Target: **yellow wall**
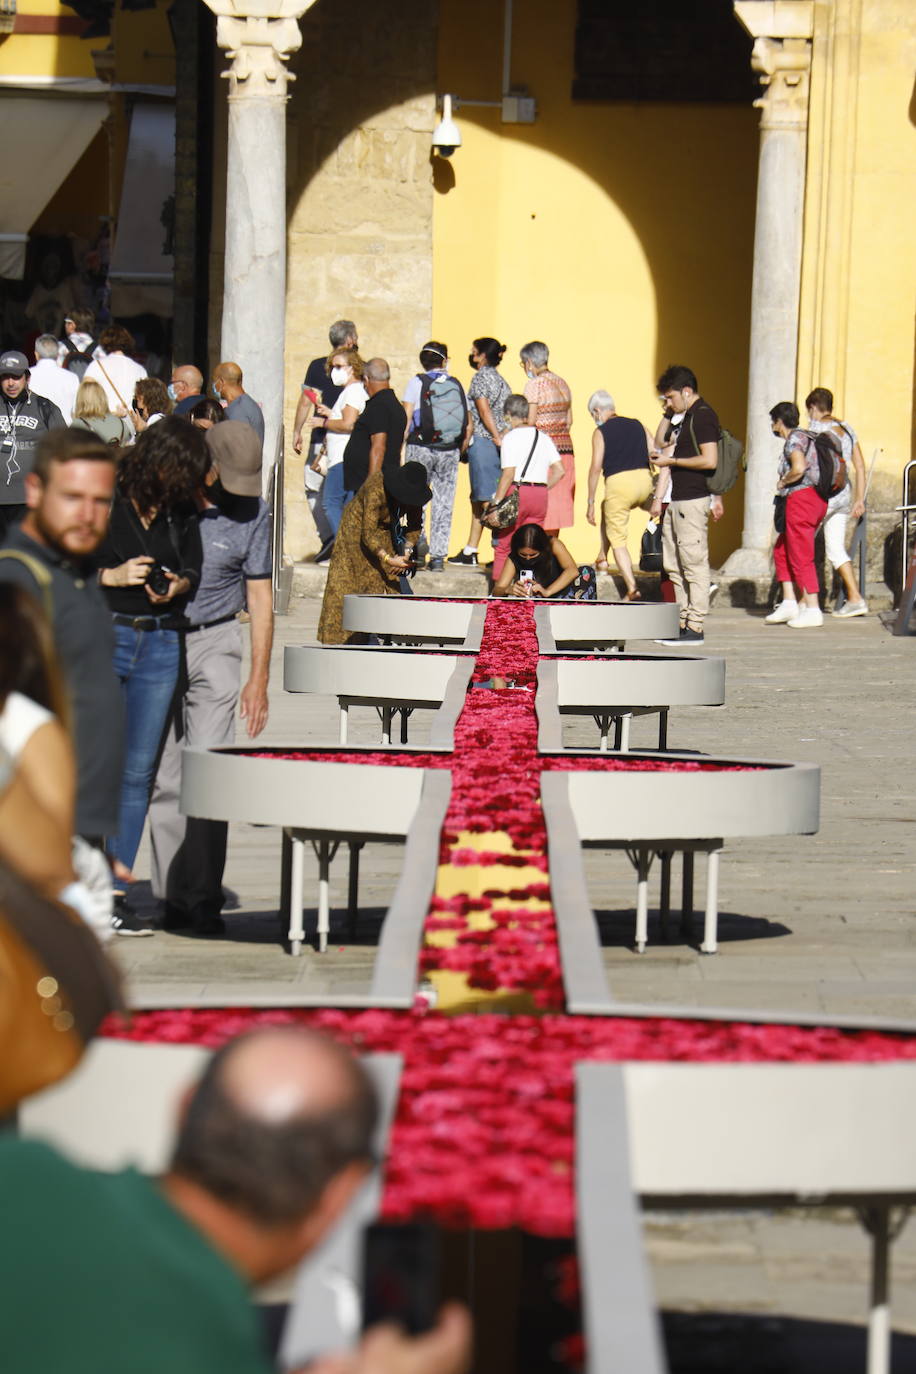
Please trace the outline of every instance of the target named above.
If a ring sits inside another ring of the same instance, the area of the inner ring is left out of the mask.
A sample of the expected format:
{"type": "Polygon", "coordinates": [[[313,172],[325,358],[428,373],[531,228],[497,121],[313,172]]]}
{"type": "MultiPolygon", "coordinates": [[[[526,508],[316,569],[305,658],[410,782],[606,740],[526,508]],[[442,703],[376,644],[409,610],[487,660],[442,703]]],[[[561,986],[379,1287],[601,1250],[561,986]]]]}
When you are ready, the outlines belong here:
{"type": "Polygon", "coordinates": [[[817,5],[811,96],[808,176],[798,386],[800,402],[812,385],[828,385],[836,395],[836,410],[858,429],[867,461],[878,447],[885,480],[879,487],[881,506],[890,507],[899,499],[899,472],[913,452],[914,402],[914,305],[916,301],[916,255],[913,232],[916,209],[916,95],[912,79],[916,63],[916,31],[911,0],[835,0],[817,5]]]}
{"type": "MultiPolygon", "coordinates": [[[[524,386],[517,350],[531,338],[543,339],[551,349],[551,364],[572,386],[577,476],[576,523],[569,547],[582,559],[595,557],[598,539],[585,522],[586,481],[593,427],[586,408],[589,393],[602,386],[612,391],[621,413],[638,416],[654,428],[659,414],[654,381],[669,361],[685,362],[696,370],[701,389],[729,426],[742,434],[745,417],[758,120],[753,108],[575,103],[571,99],[575,10],[574,0],[530,0],[517,8],[511,77],[528,85],[538,102],[535,125],[503,125],[498,110],[458,109],[463,145],[435,177],[433,335],[448,343],[457,375],[468,381],[466,357],[473,336],[494,335],[509,346],[502,369],[514,390],[524,386]]],[[[475,0],[442,0],[438,89],[474,99],[498,99],[501,73],[501,7],[475,0]]],[[[740,542],[742,499],[740,486],[727,500],[727,518],[711,533],[714,564],[740,542]]],[[[467,478],[463,467],[452,537],[453,552],[465,534],[467,478]]],[[[632,530],[635,549],[643,523],[642,516],[632,530]]]]}

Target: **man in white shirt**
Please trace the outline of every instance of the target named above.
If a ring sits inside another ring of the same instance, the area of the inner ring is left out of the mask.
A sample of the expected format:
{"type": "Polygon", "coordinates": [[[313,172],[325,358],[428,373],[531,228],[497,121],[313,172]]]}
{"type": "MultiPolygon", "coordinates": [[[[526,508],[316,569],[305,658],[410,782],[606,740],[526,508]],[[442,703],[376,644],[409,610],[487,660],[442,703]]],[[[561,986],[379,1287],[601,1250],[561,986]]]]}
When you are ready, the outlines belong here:
{"type": "Polygon", "coordinates": [[[29,387],[32,392],[48,399],[57,406],[69,426],[80,382],[76,375],[60,367],[57,362],[58,342],[53,334],[41,334],[35,342],[35,364],[30,371],[29,387]]]}

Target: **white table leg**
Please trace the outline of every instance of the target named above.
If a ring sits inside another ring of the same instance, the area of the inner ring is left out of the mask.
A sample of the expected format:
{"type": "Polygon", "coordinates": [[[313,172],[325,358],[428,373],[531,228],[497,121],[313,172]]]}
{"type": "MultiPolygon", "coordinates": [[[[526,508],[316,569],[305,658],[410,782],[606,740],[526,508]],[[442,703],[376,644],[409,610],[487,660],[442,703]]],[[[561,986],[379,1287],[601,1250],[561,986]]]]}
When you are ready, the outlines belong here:
{"type": "Polygon", "coordinates": [[[621,718],[620,727],[620,742],[619,747],[622,752],[629,752],[630,727],[632,718],[631,713],[626,713],[621,718]]]}
{"type": "Polygon", "coordinates": [[[348,704],[341,702],[339,704],[340,715],[339,722],[339,743],[344,746],[348,741],[348,714],[349,708],[348,704]]]}
{"type": "Polygon", "coordinates": [[[316,846],[319,868],[317,929],[319,953],[326,952],[330,925],[329,918],[330,913],[329,892],[329,874],[332,852],[330,842],[322,839],[316,846]]]}
{"type": "Polygon", "coordinates": [[[386,706],[382,708],[382,736],[381,743],[384,745],[390,745],[391,741],[391,736],[392,708],[386,706]]]}
{"type": "Polygon", "coordinates": [[[290,837],[291,847],[291,859],[289,909],[289,930],[288,935],[292,956],[300,956],[304,936],[303,909],[304,851],[304,841],[293,833],[290,837]]]}
{"type": "Polygon", "coordinates": [[[650,864],[648,850],[640,849],[637,856],[637,897],[636,920],[636,944],[637,952],[643,953],[647,943],[648,908],[648,880],[650,864]]]}
{"type": "Polygon", "coordinates": [[[703,940],[700,951],[705,954],[713,954],[717,952],[718,889],[719,851],[713,850],[708,853],[707,871],[706,908],[703,940]]]}
{"type": "Polygon", "coordinates": [[[888,1207],[877,1206],[869,1209],[869,1229],[872,1239],[871,1287],[868,1324],[867,1357],[867,1374],[890,1374],[890,1354],[891,1338],[889,1292],[890,1219],[888,1207]]]}

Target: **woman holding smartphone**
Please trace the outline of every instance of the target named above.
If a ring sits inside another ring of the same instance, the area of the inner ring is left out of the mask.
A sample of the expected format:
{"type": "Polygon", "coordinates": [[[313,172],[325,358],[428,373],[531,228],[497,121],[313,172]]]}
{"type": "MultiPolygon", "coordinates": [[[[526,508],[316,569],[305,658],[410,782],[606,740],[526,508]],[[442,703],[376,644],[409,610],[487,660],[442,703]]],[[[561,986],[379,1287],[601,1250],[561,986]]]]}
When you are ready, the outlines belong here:
{"type": "Polygon", "coordinates": [[[578,566],[561,540],[536,523],[527,523],[514,530],[504,566],[492,590],[493,595],[532,598],[596,600],[596,574],[593,565],[578,566]]]}

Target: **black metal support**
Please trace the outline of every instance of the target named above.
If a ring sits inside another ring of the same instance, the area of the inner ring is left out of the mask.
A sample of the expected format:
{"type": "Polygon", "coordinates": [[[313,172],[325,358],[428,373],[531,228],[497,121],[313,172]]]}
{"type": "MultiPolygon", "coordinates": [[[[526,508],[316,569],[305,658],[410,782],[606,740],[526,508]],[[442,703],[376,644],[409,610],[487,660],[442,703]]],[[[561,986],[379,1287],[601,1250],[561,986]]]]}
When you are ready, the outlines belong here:
{"type": "Polygon", "coordinates": [[[351,942],[355,939],[357,927],[358,913],[358,896],[360,853],[363,846],[363,841],[350,841],[349,847],[348,918],[348,937],[351,942]]]}
{"type": "Polygon", "coordinates": [[[685,849],[683,856],[682,889],[682,907],[681,926],[682,934],[689,937],[692,933],[694,910],[694,852],[685,849]]]}

